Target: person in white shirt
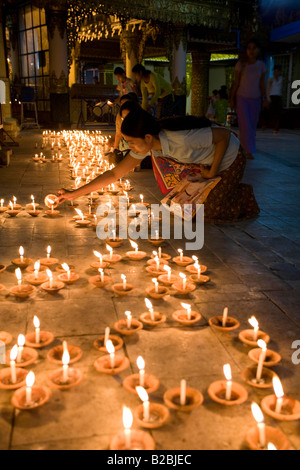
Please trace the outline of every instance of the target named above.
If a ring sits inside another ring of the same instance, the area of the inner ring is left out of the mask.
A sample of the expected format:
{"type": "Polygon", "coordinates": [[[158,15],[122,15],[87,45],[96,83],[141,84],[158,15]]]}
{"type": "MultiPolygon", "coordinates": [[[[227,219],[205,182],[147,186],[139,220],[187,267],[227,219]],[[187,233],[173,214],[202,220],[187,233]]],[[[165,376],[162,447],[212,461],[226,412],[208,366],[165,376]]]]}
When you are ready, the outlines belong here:
{"type": "Polygon", "coordinates": [[[274,128],[274,132],[276,135],[279,131],[280,116],[282,109],[282,86],[281,65],[275,65],[273,71],[273,77],[269,78],[267,84],[267,100],[270,105],[270,109],[271,119],[273,123],[274,128]]]}
{"type": "Polygon", "coordinates": [[[174,187],[184,177],[189,176],[191,181],[210,179],[216,176],[221,177],[217,184],[209,193],[204,203],[204,213],[205,221],[217,223],[222,222],[234,222],[248,218],[257,216],[260,211],[255,199],[252,186],[241,183],[246,163],[246,155],[240,144],[239,140],[228,129],[217,126],[211,126],[211,122],[207,118],[190,116],[157,120],[139,106],[129,101],[123,104],[120,111],[123,120],[121,131],[131,151],[116,167],[98,176],[91,182],[74,191],[62,189],[58,192],[58,200],[59,204],[66,200],[71,200],[97,190],[110,184],[123,177],[140,163],[147,155],[151,154],[153,165],[154,175],[161,190],[164,194],[174,187]],[[174,176],[178,177],[174,185],[174,176]],[[127,108],[125,114],[123,106],[127,108]],[[172,181],[171,187],[167,184],[172,181]]]}

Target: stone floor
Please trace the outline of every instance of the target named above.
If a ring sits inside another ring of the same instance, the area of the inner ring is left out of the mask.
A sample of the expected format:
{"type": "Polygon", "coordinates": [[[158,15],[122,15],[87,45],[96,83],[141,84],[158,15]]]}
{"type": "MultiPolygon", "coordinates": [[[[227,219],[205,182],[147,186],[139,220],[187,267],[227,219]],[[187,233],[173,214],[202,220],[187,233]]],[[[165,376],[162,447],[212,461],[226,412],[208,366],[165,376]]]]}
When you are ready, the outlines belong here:
{"type": "MultiPolygon", "coordinates": [[[[155,308],[168,315],[166,323],[152,329],[146,327],[133,336],[124,337],[124,348],[120,351],[130,359],[130,368],[114,377],[98,373],[92,364],[102,354],[94,348],[93,342],[109,326],[113,329],[114,322],[124,317],[124,310],[130,310],[135,319],[145,310],[145,287],[151,286],[151,277],[145,270],[146,261],[135,263],[123,260],[108,270],[114,282],[119,282],[121,272],[135,285],[135,291],[125,298],[114,295],[109,289],[94,288],[87,280],[93,274],[89,264],[95,260],[93,250],[105,252],[104,242],[99,240],[91,229],[77,229],[71,221],[74,211],[65,205],[57,219],[49,219],[42,214],[35,220],[24,212],[13,219],[5,215],[0,216],[0,263],[9,266],[0,275],[0,282],[6,289],[0,295],[0,328],[11,333],[15,344],[18,334],[33,331],[32,319],[35,314],[41,319],[41,329],[51,331],[55,336],[55,343],[39,351],[39,358],[30,368],[36,373],[36,384],[47,384],[48,375],[57,367],[45,359],[49,350],[64,340],[83,349],[83,357],[76,365],[84,374],[84,380],[79,386],[68,391],[52,390],[51,401],[34,411],[16,411],[11,404],[12,391],[0,390],[0,449],[108,449],[110,439],[122,429],[122,404],[127,405],[132,411],[141,403],[139,398],[123,389],[122,382],[127,375],[137,372],[136,359],[141,354],[146,362],[146,372],[154,375],[160,380],[160,388],[149,397],[151,402],[163,403],[163,394],[167,389],[178,386],[182,378],[187,379],[187,385],[200,391],[204,397],[203,405],[188,413],[171,410],[170,420],[164,427],[150,432],[158,449],[171,450],[210,449],[246,449],[245,434],[256,425],[250,407],[252,400],[260,404],[263,397],[273,393],[273,389],[258,389],[243,382],[241,372],[252,363],[248,356],[249,348],[238,339],[238,332],[249,327],[248,318],[255,315],[262,330],[270,335],[269,348],[281,354],[282,362],[273,368],[280,378],[286,395],[300,400],[299,355],[292,362],[292,343],[300,338],[300,229],[300,163],[298,157],[300,145],[300,132],[286,130],[274,136],[271,131],[258,131],[257,140],[258,151],[255,160],[247,162],[245,181],[252,183],[262,212],[258,218],[237,224],[205,225],[205,245],[197,254],[201,263],[207,265],[211,281],[184,298],[172,295],[164,300],[152,301],[155,308]],[[26,255],[36,259],[44,257],[49,243],[52,247],[52,256],[75,266],[81,280],[53,296],[39,289],[30,300],[21,301],[8,294],[8,289],[17,283],[11,259],[18,257],[19,246],[24,245],[26,255]],[[230,362],[234,381],[244,385],[248,392],[248,400],[241,405],[225,407],[212,401],[206,390],[212,382],[223,379],[223,366],[230,362]],[[175,322],[171,315],[182,301],[189,302],[203,317],[197,326],[185,327],[175,322]],[[221,315],[226,305],[230,315],[240,320],[240,328],[229,333],[222,333],[209,326],[208,319],[215,315],[221,315]]],[[[21,133],[9,168],[0,168],[0,197],[8,201],[14,194],[23,206],[30,201],[30,195],[34,194],[37,202],[42,203],[45,195],[71,183],[67,163],[38,165],[32,161],[36,141],[40,146],[41,132],[28,130],[21,133]]],[[[150,169],[130,174],[136,196],[143,192],[146,202],[156,202],[161,198],[150,169]]],[[[299,421],[277,421],[264,413],[265,423],[283,432],[288,438],[292,449],[300,449],[299,421]]],[[[174,257],[183,240],[168,240],[162,249],[174,257]]],[[[150,255],[152,248],[146,240],[138,244],[150,255]]],[[[116,252],[123,254],[130,248],[127,240],[116,252]]],[[[83,197],[80,206],[84,207],[87,200],[83,197]]],[[[134,421],[133,428],[140,428],[134,421]]]]}

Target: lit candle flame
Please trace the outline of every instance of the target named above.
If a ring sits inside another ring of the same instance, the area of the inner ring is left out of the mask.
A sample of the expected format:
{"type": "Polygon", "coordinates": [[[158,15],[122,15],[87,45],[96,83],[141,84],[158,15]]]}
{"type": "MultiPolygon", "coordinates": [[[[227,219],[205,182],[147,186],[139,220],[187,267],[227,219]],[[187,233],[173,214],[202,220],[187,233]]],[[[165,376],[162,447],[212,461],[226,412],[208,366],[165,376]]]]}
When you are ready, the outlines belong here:
{"type": "Polygon", "coordinates": [[[143,387],[139,386],[137,386],[136,389],[138,395],[140,399],[144,402],[149,401],[148,393],[147,392],[143,387]]]}
{"type": "Polygon", "coordinates": [[[126,430],[128,430],[131,428],[133,421],[133,416],[131,410],[127,407],[123,405],[123,425],[126,430]]]}
{"type": "Polygon", "coordinates": [[[146,306],[148,309],[152,309],[152,305],[151,301],[147,298],[145,298],[145,302],[146,306]]]}
{"type": "Polygon", "coordinates": [[[113,354],[115,352],[115,348],[111,340],[107,340],[105,344],[107,350],[109,354],[113,354]]]}
{"type": "Polygon", "coordinates": [[[23,246],[20,246],[19,251],[20,257],[23,257],[24,253],[24,249],[23,246]]]}
{"type": "Polygon", "coordinates": [[[63,263],[62,266],[63,269],[68,272],[69,270],[70,272],[70,269],[67,263],[63,263]]]}
{"type": "Polygon", "coordinates": [[[137,243],[133,242],[135,241],[129,240],[132,247],[133,248],[137,251],[138,247],[137,243]]]}
{"type": "Polygon", "coordinates": [[[223,367],[224,377],[225,375],[226,380],[232,381],[230,380],[232,380],[232,376],[230,364],[225,364],[223,367]]]}
{"type": "Polygon", "coordinates": [[[264,340],[260,339],[257,341],[258,346],[265,351],[266,351],[267,347],[267,346],[264,340]]]}
{"type": "Polygon", "coordinates": [[[25,343],[25,336],[23,334],[19,334],[17,342],[18,346],[19,347],[23,347],[25,343]]]}
{"type": "Polygon", "coordinates": [[[263,423],[264,421],[263,413],[262,412],[259,406],[254,402],[251,405],[251,410],[254,418],[257,423],[263,423]]]}
{"type": "Polygon", "coordinates": [[[34,265],[34,269],[35,271],[39,271],[40,267],[40,261],[38,261],[40,260],[36,261],[34,265]]]}
{"type": "Polygon", "coordinates": [[[62,361],[63,365],[68,365],[70,360],[70,355],[67,349],[65,350],[64,350],[62,358],[62,361]]]}
{"type": "Polygon", "coordinates": [[[32,387],[34,385],[35,381],[35,375],[33,371],[31,371],[27,374],[26,379],[26,386],[28,387],[32,387]]]}
{"type": "Polygon", "coordinates": [[[255,316],[251,316],[250,320],[249,318],[248,321],[252,327],[257,328],[258,328],[259,325],[257,319],[256,320],[255,316]]]}
{"type": "Polygon", "coordinates": [[[143,370],[145,367],[145,362],[143,358],[141,357],[143,356],[139,356],[137,359],[137,365],[139,369],[139,370],[143,370]]]}
{"type": "Polygon", "coordinates": [[[22,279],[22,275],[21,270],[22,269],[18,268],[15,270],[15,274],[16,276],[18,281],[20,282],[22,279]]]}
{"type": "Polygon", "coordinates": [[[282,398],[284,395],[284,393],[282,385],[280,379],[278,377],[274,376],[272,380],[273,384],[274,391],[277,398],[282,398]]]}
{"type": "Polygon", "coordinates": [[[16,345],[14,345],[10,352],[10,359],[11,361],[15,361],[17,357],[18,351],[18,346],[16,345]]]}
{"type": "Polygon", "coordinates": [[[36,316],[34,316],[33,321],[34,326],[35,328],[39,328],[40,326],[40,322],[38,317],[36,316]]]}

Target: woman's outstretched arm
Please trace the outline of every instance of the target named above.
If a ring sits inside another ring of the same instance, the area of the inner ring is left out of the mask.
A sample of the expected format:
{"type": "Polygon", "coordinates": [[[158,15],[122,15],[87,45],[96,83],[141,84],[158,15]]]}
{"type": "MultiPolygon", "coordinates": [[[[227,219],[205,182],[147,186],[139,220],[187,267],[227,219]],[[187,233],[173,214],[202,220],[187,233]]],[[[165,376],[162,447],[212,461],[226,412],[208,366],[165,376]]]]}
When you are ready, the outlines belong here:
{"type": "Polygon", "coordinates": [[[116,167],[98,176],[93,180],[87,184],[73,191],[68,190],[64,189],[60,189],[57,194],[58,196],[58,203],[60,204],[67,200],[72,200],[98,190],[108,185],[113,183],[119,179],[125,176],[128,172],[132,170],[141,163],[141,160],[133,158],[129,153],[116,167]]]}

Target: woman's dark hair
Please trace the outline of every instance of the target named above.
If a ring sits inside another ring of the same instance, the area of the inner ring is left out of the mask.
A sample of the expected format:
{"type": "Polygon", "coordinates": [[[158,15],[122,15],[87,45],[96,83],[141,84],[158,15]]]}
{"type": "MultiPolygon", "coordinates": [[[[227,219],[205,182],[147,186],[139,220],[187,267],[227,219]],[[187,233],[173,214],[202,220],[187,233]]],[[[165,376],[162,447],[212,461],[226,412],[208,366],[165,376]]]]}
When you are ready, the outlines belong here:
{"type": "Polygon", "coordinates": [[[121,127],[122,134],[132,137],[144,138],[146,134],[154,135],[158,135],[161,130],[166,130],[175,131],[197,129],[211,126],[211,121],[204,117],[189,116],[165,118],[157,120],[151,115],[140,107],[131,102],[127,102],[119,109],[121,114],[123,109],[128,109],[129,109],[129,113],[124,120],[121,127]],[[126,108],[125,105],[129,105],[126,108]]]}
{"type": "Polygon", "coordinates": [[[226,91],[226,89],[225,89],[221,87],[221,88],[218,92],[218,93],[220,97],[220,99],[228,100],[226,99],[228,99],[228,95],[226,91]]]}
{"type": "Polygon", "coordinates": [[[125,73],[124,69],[120,67],[116,67],[114,70],[114,75],[121,75],[125,74],[125,73]]]}
{"type": "Polygon", "coordinates": [[[121,102],[125,100],[128,100],[132,101],[136,103],[138,103],[138,96],[133,92],[128,92],[130,93],[121,96],[120,101],[121,102]]]}

